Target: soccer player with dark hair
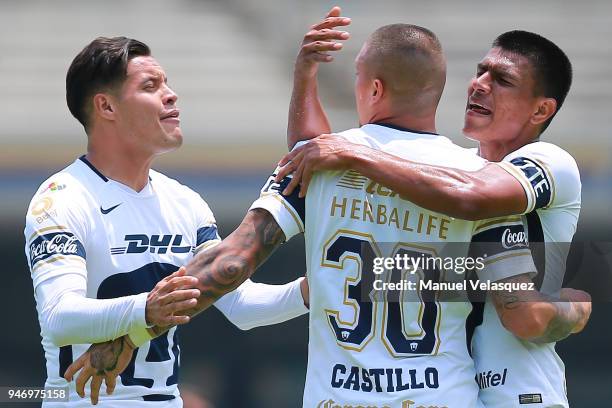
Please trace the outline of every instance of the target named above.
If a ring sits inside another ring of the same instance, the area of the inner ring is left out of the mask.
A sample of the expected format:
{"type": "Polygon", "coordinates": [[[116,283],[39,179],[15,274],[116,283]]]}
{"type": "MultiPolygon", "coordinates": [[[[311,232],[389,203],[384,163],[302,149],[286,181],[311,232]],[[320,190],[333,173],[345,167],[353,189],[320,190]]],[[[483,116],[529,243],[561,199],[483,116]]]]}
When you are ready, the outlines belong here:
{"type": "MultiPolygon", "coordinates": [[[[424,405],[480,407],[475,369],[466,347],[469,337],[464,325],[472,309],[467,302],[441,302],[433,292],[423,291],[414,301],[394,303],[378,298],[368,299],[361,290],[371,284],[369,260],[374,256],[383,256],[379,242],[395,242],[394,254],[409,253],[432,257],[434,243],[465,242],[486,237],[497,242],[479,276],[483,280],[507,282],[529,278],[536,270],[525,240],[515,240],[508,246],[504,236],[525,237],[522,220],[517,216],[472,223],[436,213],[380,185],[370,193],[366,187],[371,184],[363,174],[345,169],[315,173],[308,195],[304,199],[295,192],[285,195],[280,194],[291,184],[291,177],[271,177],[239,227],[217,246],[191,260],[186,269],[188,273],[198,277],[197,287],[202,293],[190,315],[204,310],[218,298],[239,285],[284,241],[299,233],[305,233],[308,274],[311,281],[309,362],[303,406],[411,406],[424,405]]],[[[355,90],[361,127],[342,132],[344,146],[370,147],[380,155],[398,156],[405,160],[426,160],[428,164],[454,174],[471,174],[488,165],[486,161],[435,133],[435,112],[444,84],[446,65],[438,40],[429,30],[409,24],[396,24],[380,28],[367,40],[356,59],[357,77],[355,90]],[[401,66],[384,72],[392,63],[401,66]],[[455,169],[436,166],[453,165],[455,169]]],[[[315,74],[304,82],[296,82],[290,112],[292,123],[309,122],[309,112],[323,112],[316,95],[316,69],[300,67],[299,59],[303,57],[315,61],[330,60],[326,52],[339,48],[333,39],[345,39],[347,35],[332,29],[347,22],[334,9],[322,23],[315,25],[305,40],[296,68],[296,79],[300,79],[298,71],[315,74]],[[302,102],[312,96],[312,104],[302,102]]],[[[94,370],[94,378],[116,375],[124,369],[122,360],[129,359],[132,351],[127,349],[114,353],[96,344],[79,362],[94,370]]],[[[527,309],[521,308],[516,314],[504,291],[496,297],[502,306],[496,309],[505,323],[523,315],[527,309]]],[[[524,174],[502,168],[501,172],[514,178],[525,204],[524,174]]],[[[144,338],[164,333],[169,327],[135,328],[144,338]]],[[[583,311],[570,308],[564,318],[573,319],[583,311]]],[[[440,271],[430,270],[432,279],[440,279],[440,271]]],[[[579,330],[577,322],[572,320],[572,330],[579,330]]],[[[534,206],[542,202],[530,197],[534,206]]]]}
{"type": "MultiPolygon", "coordinates": [[[[488,246],[485,267],[477,272],[481,281],[499,282],[517,275],[529,275],[536,271],[525,243],[518,240],[511,246],[505,246],[504,235],[524,236],[523,225],[519,217],[470,222],[430,211],[352,170],[346,168],[314,173],[307,195],[301,201],[296,190],[284,196],[280,194],[292,181],[285,170],[262,189],[262,196],[251,208],[264,208],[272,213],[288,238],[303,231],[305,235],[310,291],[310,326],[309,361],[304,400],[304,407],[317,406],[478,406],[474,364],[466,346],[469,340],[465,325],[472,308],[464,292],[456,293],[451,301],[442,301],[445,297],[425,289],[403,290],[398,301],[393,301],[393,288],[388,293],[375,286],[371,258],[404,256],[422,258],[466,257],[469,242],[489,239],[497,244],[488,246]]],[[[476,171],[486,164],[483,159],[436,133],[435,115],[446,79],[446,62],[439,40],[429,29],[409,24],[393,24],[379,28],[367,38],[356,59],[355,95],[360,127],[341,132],[342,140],[351,146],[361,146],[381,154],[392,154],[411,160],[425,160],[431,165],[448,165],[464,171],[476,171]]],[[[300,124],[312,128],[319,103],[313,93],[316,75],[306,62],[314,51],[309,40],[320,41],[316,53],[335,50],[334,41],[320,40],[321,36],[332,38],[337,35],[329,32],[341,17],[337,16],[312,29],[319,33],[308,33],[298,57],[290,114],[290,134],[302,135],[300,124]],[[309,76],[302,83],[300,75],[309,76]]],[[[424,280],[448,282],[463,276],[455,271],[423,268],[424,280]]],[[[380,278],[387,282],[410,278],[410,272],[396,269],[380,278]]]]}
{"type": "MultiPolygon", "coordinates": [[[[178,148],[182,142],[177,96],[168,85],[165,72],[142,42],[124,37],[96,38],[78,54],[70,66],[66,79],[66,97],[70,111],[84,127],[87,135],[87,153],[43,183],[32,200],[26,219],[26,252],[31,270],[47,366],[46,387],[69,387],[69,400],[65,402],[43,402],[44,407],[72,407],[89,405],[89,401],[79,399],[77,393],[83,395],[87,370],[83,370],[76,383],[67,383],[63,376],[71,376],[68,366],[94,342],[114,356],[130,349],[130,356],[119,363],[125,368],[117,385],[114,375],[92,379],[92,401],[97,404],[99,386],[105,378],[109,394],[101,397],[104,407],[183,406],[177,386],[180,352],[176,327],[149,342],[126,334],[154,326],[175,326],[189,321],[189,316],[182,312],[195,307],[200,291],[196,289],[197,279],[176,271],[198,254],[211,249],[220,242],[214,217],[208,206],[197,193],[150,168],[156,156],[178,148]]],[[[299,279],[286,285],[265,285],[247,281],[235,291],[217,302],[216,306],[241,329],[283,321],[306,312],[299,279]]]]}
{"type": "MultiPolygon", "coordinates": [[[[305,233],[308,275],[311,281],[309,362],[303,406],[370,406],[453,405],[459,400],[463,406],[478,406],[473,362],[466,347],[465,321],[471,309],[470,302],[440,302],[430,290],[414,294],[413,302],[389,302],[360,295],[371,283],[370,263],[372,255],[383,256],[379,242],[398,242],[393,253],[432,257],[438,245],[448,242],[463,242],[461,251],[466,252],[471,238],[482,233],[496,237],[507,229],[515,236],[524,236],[523,224],[517,219],[473,222],[437,215],[387,191],[370,197],[363,189],[364,178],[348,172],[326,172],[315,182],[316,190],[303,199],[296,193],[285,197],[280,193],[290,182],[289,176],[277,183],[272,175],[239,227],[218,245],[192,259],[186,267],[187,273],[199,277],[197,287],[202,294],[191,314],[204,310],[216,299],[239,285],[284,241],[299,233],[305,233]],[[425,245],[412,246],[410,242],[421,242],[425,245]]],[[[344,132],[344,136],[354,143],[367,145],[411,159],[428,154],[432,164],[450,163],[465,170],[476,170],[485,164],[484,160],[435,133],[435,111],[444,83],[446,65],[439,42],[429,30],[414,25],[398,24],[377,29],[363,47],[357,59],[358,75],[356,93],[360,117],[386,118],[386,123],[372,123],[344,132]],[[372,72],[386,66],[385,61],[399,62],[397,89],[380,80],[370,81],[372,72]],[[413,74],[414,81],[400,82],[406,72],[413,74]]],[[[499,244],[489,254],[489,262],[478,272],[481,279],[495,281],[514,275],[536,272],[525,241],[518,240],[511,249],[499,244]]],[[[89,365],[95,378],[115,375],[123,369],[122,359],[129,359],[132,350],[114,354],[97,344],[74,366],[89,365]]],[[[335,20],[332,14],[315,29],[321,38],[344,35],[325,29],[335,20]]],[[[157,327],[148,330],[137,328],[144,338],[165,332],[169,327],[157,327]]],[[[431,279],[441,279],[441,270],[430,270],[431,279]]],[[[328,42],[322,40],[314,49],[318,53],[328,42]]]]}
{"type": "MultiPolygon", "coordinates": [[[[285,191],[289,195],[301,182],[301,195],[305,194],[310,180],[323,170],[327,171],[351,169],[425,208],[460,219],[479,219],[487,217],[523,214],[530,242],[547,244],[536,254],[537,276],[533,279],[539,291],[507,293],[491,292],[484,307],[477,306],[470,320],[474,329],[472,348],[478,373],[479,397],[486,407],[519,406],[526,403],[550,407],[564,407],[568,405],[565,387],[564,366],[554,350],[554,342],[583,329],[590,314],[590,296],[584,292],[561,287],[569,245],[575,232],[580,208],[581,185],[577,166],[571,155],[555,145],[539,141],[540,137],[562,105],[571,85],[572,71],[570,61],[558,46],[537,34],[523,31],[510,31],[499,36],[483,60],[478,64],[476,74],[469,84],[464,129],[465,135],[480,142],[478,154],[491,162],[475,172],[430,164],[425,156],[412,161],[332,135],[325,135],[295,149],[279,163],[286,166],[278,173],[278,179],[294,171],[294,178],[285,191]]],[[[330,128],[316,93],[316,65],[307,76],[296,68],[296,76],[301,73],[299,94],[292,99],[296,111],[317,115],[316,120],[302,115],[288,127],[288,142],[291,147],[299,140],[330,132],[330,128]],[[310,120],[310,126],[298,120],[310,120]]],[[[506,278],[503,282],[532,282],[528,274],[506,278]]],[[[376,95],[376,86],[370,86],[370,95],[376,95]]],[[[375,74],[375,78],[385,81],[381,75],[375,74]]]]}

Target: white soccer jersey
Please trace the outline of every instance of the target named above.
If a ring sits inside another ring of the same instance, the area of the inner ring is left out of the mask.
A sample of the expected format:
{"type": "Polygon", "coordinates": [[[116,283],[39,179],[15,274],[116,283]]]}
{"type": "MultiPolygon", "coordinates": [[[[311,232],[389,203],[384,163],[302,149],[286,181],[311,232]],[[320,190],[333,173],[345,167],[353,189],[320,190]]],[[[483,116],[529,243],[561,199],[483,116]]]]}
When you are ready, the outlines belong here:
{"type": "MultiPolygon", "coordinates": [[[[543,142],[536,142],[526,145],[506,156],[501,165],[519,179],[525,189],[529,203],[524,219],[538,274],[534,279],[537,288],[545,294],[556,295],[561,288],[565,271],[569,245],[575,232],[581,204],[581,184],[578,168],[572,156],[558,146],[543,142]]],[[[476,327],[472,347],[477,370],[477,381],[480,388],[480,399],[487,408],[527,407],[568,407],[565,383],[564,364],[555,351],[555,344],[536,344],[520,340],[504,329],[491,302],[485,302],[482,324],[476,327]]]]}
{"type": "MultiPolygon", "coordinates": [[[[72,274],[84,277],[87,282],[87,298],[107,299],[149,292],[158,281],[188,262],[195,250],[219,240],[214,217],[208,206],[194,191],[151,169],[148,185],[139,193],[102,175],[83,157],[50,178],[39,188],[28,210],[25,233],[26,241],[26,253],[30,265],[35,292],[45,282],[58,276],[72,274]]],[[[168,333],[145,344],[136,351],[128,367],[121,375],[114,394],[108,397],[102,389],[100,400],[101,407],[150,406],[147,401],[160,401],[159,406],[183,406],[177,387],[179,364],[178,328],[172,328],[168,333]]],[[[41,321],[41,335],[47,363],[47,386],[62,387],[68,385],[62,376],[69,364],[87,350],[89,344],[76,344],[56,347],[45,330],[49,322],[41,321]]],[[[74,382],[70,382],[70,403],[62,403],[57,406],[90,406],[89,398],[82,399],[76,394],[74,382]]],[[[144,325],[144,302],[133,312],[141,314],[140,319],[144,325]]],[[[39,298],[37,308],[40,316],[42,312],[39,298]]]]}
{"type": "MultiPolygon", "coordinates": [[[[507,228],[517,233],[523,230],[519,218],[505,222],[478,223],[454,219],[419,207],[403,199],[393,192],[351,170],[317,173],[313,177],[305,200],[297,198],[297,191],[287,198],[279,193],[290,182],[287,177],[279,185],[270,178],[262,190],[261,196],[250,208],[264,208],[272,214],[288,239],[301,232],[305,233],[307,271],[310,288],[310,330],[308,368],[303,403],[306,408],[365,407],[415,408],[421,406],[476,407],[478,387],[474,381],[475,369],[467,348],[465,323],[472,306],[466,301],[441,301],[433,291],[404,291],[401,302],[386,301],[388,293],[373,293],[372,258],[406,254],[425,257],[442,256],[446,248],[439,243],[469,243],[473,235],[498,236],[501,243],[501,232],[507,228]]],[[[411,160],[472,170],[482,167],[485,161],[441,136],[371,124],[340,134],[351,142],[362,144],[411,160]]],[[[531,256],[524,244],[505,251],[517,255],[511,259],[492,253],[487,267],[481,271],[480,278],[493,281],[516,274],[534,272],[531,256]]],[[[449,280],[453,271],[431,271],[434,279],[449,280]]],[[[467,255],[468,245],[463,245],[458,252],[457,244],[448,246],[455,256],[467,255]]]]}

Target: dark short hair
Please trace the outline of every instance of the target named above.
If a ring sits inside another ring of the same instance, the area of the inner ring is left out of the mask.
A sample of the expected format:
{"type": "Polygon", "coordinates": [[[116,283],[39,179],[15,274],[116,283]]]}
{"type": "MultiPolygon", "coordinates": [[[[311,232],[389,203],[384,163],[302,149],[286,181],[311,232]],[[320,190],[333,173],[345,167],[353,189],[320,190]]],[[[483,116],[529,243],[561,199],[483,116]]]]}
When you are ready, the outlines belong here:
{"type": "Polygon", "coordinates": [[[534,90],[536,94],[555,99],[557,103],[557,111],[544,123],[541,133],[546,129],[563,104],[571,86],[572,78],[572,67],[569,58],[558,46],[551,41],[535,33],[519,30],[514,30],[502,34],[495,39],[492,46],[523,56],[527,59],[532,67],[536,86],[534,90]]]}
{"type": "Polygon", "coordinates": [[[436,35],[429,29],[419,26],[411,24],[396,23],[380,27],[372,33],[368,41],[372,45],[384,50],[389,48],[411,54],[418,52],[426,53],[435,52],[442,52],[442,47],[436,35]]]}
{"type": "Polygon", "coordinates": [[[441,45],[436,35],[426,28],[410,24],[391,24],[379,28],[367,39],[368,49],[368,60],[376,75],[381,78],[396,97],[405,99],[424,108],[436,107],[440,99],[446,79],[446,64],[441,45]],[[430,89],[425,95],[423,89],[430,89]]]}
{"type": "Polygon", "coordinates": [[[66,78],[66,98],[68,107],[73,116],[82,124],[87,132],[90,116],[91,99],[97,92],[112,90],[126,79],[128,62],[136,56],[147,56],[151,54],[148,46],[140,41],[124,37],[98,37],[89,44],[74,58],[68,70],[66,78]]]}

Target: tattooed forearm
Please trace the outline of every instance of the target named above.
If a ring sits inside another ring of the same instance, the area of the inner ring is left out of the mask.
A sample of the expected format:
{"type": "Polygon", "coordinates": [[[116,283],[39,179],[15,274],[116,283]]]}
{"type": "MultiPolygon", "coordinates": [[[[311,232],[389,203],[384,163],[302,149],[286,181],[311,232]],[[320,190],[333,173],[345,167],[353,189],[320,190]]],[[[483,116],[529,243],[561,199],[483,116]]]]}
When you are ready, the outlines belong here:
{"type": "MultiPolygon", "coordinates": [[[[285,240],[285,235],[270,213],[261,209],[250,210],[238,228],[218,245],[197,255],[186,265],[187,273],[200,279],[197,287],[202,292],[194,309],[188,310],[185,314],[192,316],[206,309],[222,296],[235,289],[247,279],[285,240]]],[[[151,329],[157,336],[166,331],[170,327],[156,327],[151,329]]]]}
{"type": "MultiPolygon", "coordinates": [[[[212,305],[215,301],[225,294],[235,289],[247,279],[285,240],[285,235],[270,213],[261,209],[250,210],[238,228],[218,245],[197,255],[186,265],[187,273],[197,277],[199,281],[197,288],[200,289],[201,294],[195,307],[189,310],[185,314],[192,316],[201,312],[212,305]]],[[[150,328],[152,333],[159,336],[171,327],[158,327],[150,328]]]]}
{"type": "Polygon", "coordinates": [[[198,289],[202,292],[196,308],[198,312],[207,307],[220,297],[234,289],[247,279],[255,270],[285,239],[284,234],[272,216],[266,210],[256,209],[248,212],[241,225],[220,244],[214,248],[198,255],[187,266],[187,273],[197,277],[199,281],[198,289]]]}
{"type": "Polygon", "coordinates": [[[569,336],[572,332],[579,318],[576,313],[570,302],[560,302],[559,301],[552,303],[556,309],[556,313],[552,319],[549,322],[544,332],[540,336],[530,339],[531,342],[538,343],[547,343],[559,341],[569,336]]]}
{"type": "MultiPolygon", "coordinates": [[[[199,281],[197,286],[201,293],[196,306],[185,313],[192,316],[206,309],[220,297],[236,288],[248,278],[273,252],[285,239],[284,234],[272,216],[266,210],[256,209],[248,212],[240,226],[218,245],[197,255],[186,267],[187,273],[197,277],[199,281]]],[[[92,345],[88,351],[88,358],[90,365],[97,376],[110,375],[114,378],[125,369],[130,360],[135,346],[125,336],[109,342],[92,345]]],[[[163,327],[157,326],[147,329],[153,337],[157,337],[169,330],[170,326],[163,327]]]]}
{"type": "MultiPolygon", "coordinates": [[[[503,326],[518,337],[532,342],[543,343],[558,341],[570,335],[581,317],[579,312],[573,306],[571,302],[565,302],[547,295],[536,290],[500,291],[490,291],[489,295],[496,309],[503,326]]],[[[505,283],[527,283],[532,282],[527,274],[513,277],[499,281],[505,283]]]]}
{"type": "Polygon", "coordinates": [[[519,297],[516,293],[512,292],[502,291],[492,291],[491,294],[496,307],[501,308],[503,311],[517,309],[515,308],[520,307],[519,301],[519,297]]]}
{"type": "Polygon", "coordinates": [[[115,340],[90,346],[89,352],[91,353],[90,360],[91,366],[96,369],[96,374],[102,375],[107,371],[113,371],[117,366],[118,359],[125,347],[125,337],[122,337],[115,340]]]}

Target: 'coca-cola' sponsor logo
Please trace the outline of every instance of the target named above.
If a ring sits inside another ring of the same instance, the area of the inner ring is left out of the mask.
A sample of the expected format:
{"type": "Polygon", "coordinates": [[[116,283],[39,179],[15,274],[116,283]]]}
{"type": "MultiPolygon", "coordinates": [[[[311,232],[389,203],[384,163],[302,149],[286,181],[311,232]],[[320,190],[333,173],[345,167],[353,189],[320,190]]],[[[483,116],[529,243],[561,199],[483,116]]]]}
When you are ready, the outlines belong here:
{"type": "Polygon", "coordinates": [[[510,228],[506,228],[503,233],[501,242],[503,247],[506,249],[509,249],[517,247],[527,247],[528,245],[527,235],[523,230],[514,232],[510,228]]]}
{"type": "Polygon", "coordinates": [[[30,258],[32,267],[36,263],[51,256],[58,255],[76,255],[84,257],[85,253],[83,246],[80,242],[72,233],[66,232],[57,232],[38,236],[30,245],[30,258]]]}

